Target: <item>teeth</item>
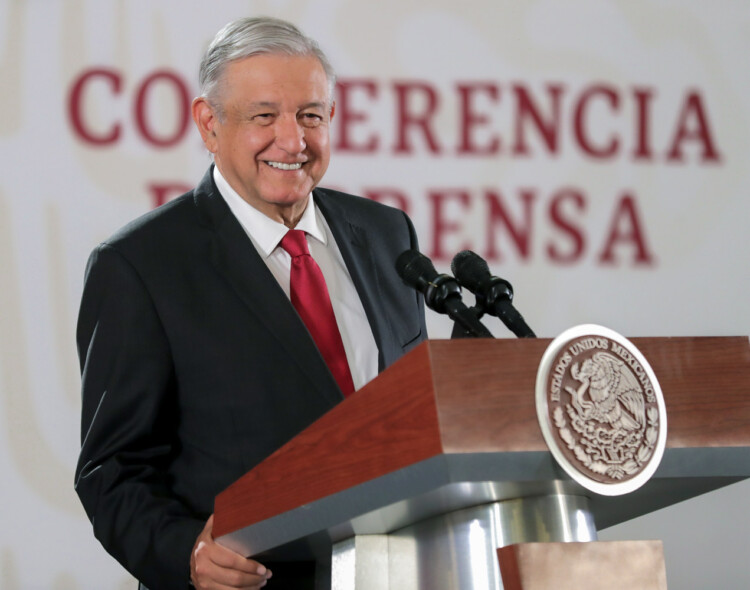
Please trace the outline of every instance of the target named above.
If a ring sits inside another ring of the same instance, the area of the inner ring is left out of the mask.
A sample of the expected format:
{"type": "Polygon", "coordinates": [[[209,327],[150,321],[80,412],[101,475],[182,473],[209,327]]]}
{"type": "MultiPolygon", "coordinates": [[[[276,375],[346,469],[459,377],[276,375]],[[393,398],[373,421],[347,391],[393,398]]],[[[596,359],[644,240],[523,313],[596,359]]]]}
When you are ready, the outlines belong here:
{"type": "Polygon", "coordinates": [[[283,170],[297,170],[302,167],[302,163],[293,163],[289,164],[281,162],[268,161],[267,164],[272,167],[283,170]]]}

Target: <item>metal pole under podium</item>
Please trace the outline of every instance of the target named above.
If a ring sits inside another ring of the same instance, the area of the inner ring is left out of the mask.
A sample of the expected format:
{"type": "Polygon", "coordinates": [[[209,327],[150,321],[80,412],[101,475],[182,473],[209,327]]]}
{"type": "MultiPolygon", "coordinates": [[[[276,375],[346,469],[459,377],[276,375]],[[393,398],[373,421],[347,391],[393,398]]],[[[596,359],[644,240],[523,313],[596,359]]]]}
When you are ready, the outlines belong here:
{"type": "Polygon", "coordinates": [[[517,543],[540,542],[584,542],[597,540],[596,531],[586,496],[555,494],[490,503],[443,514],[417,523],[386,535],[358,535],[334,544],[331,568],[331,590],[501,590],[503,586],[496,553],[497,548],[517,543]]]}

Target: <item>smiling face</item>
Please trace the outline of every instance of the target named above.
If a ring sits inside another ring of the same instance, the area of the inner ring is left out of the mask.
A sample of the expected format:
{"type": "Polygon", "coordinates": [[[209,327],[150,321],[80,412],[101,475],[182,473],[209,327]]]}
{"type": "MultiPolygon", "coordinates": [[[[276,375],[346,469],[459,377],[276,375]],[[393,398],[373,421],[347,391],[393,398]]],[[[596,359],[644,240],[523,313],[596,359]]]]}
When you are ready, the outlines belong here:
{"type": "Polygon", "coordinates": [[[266,215],[291,227],[296,224],[305,208],[310,193],[324,175],[330,160],[329,129],[333,108],[325,72],[318,59],[312,56],[258,55],[228,63],[219,83],[215,107],[204,98],[197,98],[193,104],[193,116],[207,149],[213,153],[216,166],[235,191],[248,203],[266,215]]]}

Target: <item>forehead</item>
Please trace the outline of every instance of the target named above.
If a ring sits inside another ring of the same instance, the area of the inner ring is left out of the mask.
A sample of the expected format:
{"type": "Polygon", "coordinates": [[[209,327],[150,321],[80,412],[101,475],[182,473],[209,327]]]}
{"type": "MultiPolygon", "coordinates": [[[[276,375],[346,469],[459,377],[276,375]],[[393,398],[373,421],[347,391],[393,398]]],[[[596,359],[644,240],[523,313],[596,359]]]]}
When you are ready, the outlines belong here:
{"type": "Polygon", "coordinates": [[[321,62],[315,56],[293,56],[269,54],[242,58],[229,63],[223,73],[221,83],[223,98],[228,101],[237,100],[245,101],[280,102],[287,100],[302,100],[306,102],[329,102],[329,91],[327,78],[321,62]]]}

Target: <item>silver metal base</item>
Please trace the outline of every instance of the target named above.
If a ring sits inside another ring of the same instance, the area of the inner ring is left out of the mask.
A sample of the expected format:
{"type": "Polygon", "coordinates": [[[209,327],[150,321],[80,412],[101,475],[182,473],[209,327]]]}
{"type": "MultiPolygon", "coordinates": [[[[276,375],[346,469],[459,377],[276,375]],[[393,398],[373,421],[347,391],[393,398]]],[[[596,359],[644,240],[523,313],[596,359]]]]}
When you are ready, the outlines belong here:
{"type": "Polygon", "coordinates": [[[358,535],[335,544],[332,552],[331,590],[499,590],[503,588],[496,553],[497,548],[516,543],[533,542],[567,542],[596,541],[597,534],[587,497],[554,493],[553,495],[508,500],[464,509],[434,517],[386,535],[358,535]]]}

